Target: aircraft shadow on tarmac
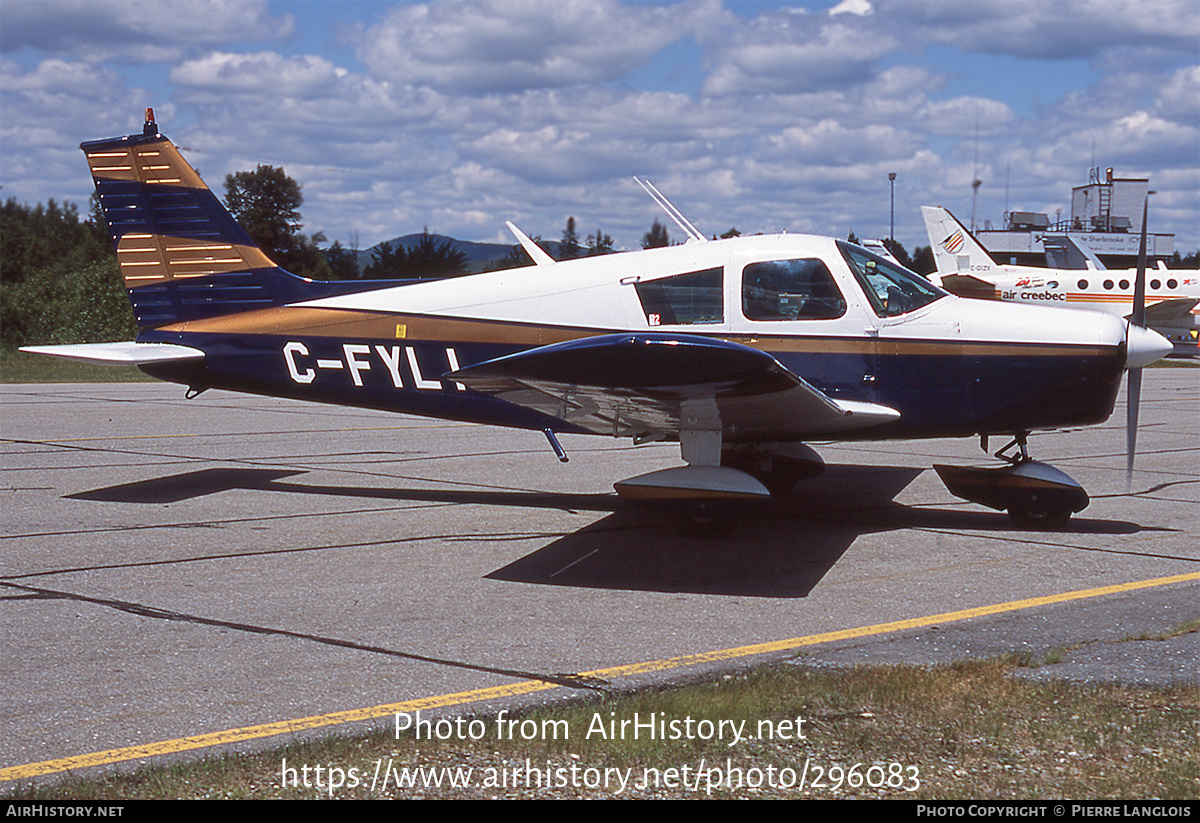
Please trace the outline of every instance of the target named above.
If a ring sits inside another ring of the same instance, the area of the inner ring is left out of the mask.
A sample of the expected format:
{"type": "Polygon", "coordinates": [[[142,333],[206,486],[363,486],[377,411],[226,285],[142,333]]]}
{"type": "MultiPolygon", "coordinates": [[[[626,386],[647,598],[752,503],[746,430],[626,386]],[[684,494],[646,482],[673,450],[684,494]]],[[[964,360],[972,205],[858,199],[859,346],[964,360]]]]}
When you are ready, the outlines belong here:
{"type": "MultiPolygon", "coordinates": [[[[1020,533],[1006,514],[977,508],[957,509],[905,506],[892,499],[924,470],[915,468],[841,465],[831,466],[819,477],[804,481],[786,498],[747,513],[746,518],[715,539],[682,536],[662,514],[626,507],[580,531],[566,536],[486,576],[492,579],[578,587],[772,597],[805,597],[862,534],[913,529],[953,533],[962,531],[1020,533]]],[[[1134,523],[1102,520],[1075,520],[1057,534],[1086,533],[1123,534],[1145,530],[1134,523]]]]}
{"type": "MultiPolygon", "coordinates": [[[[576,494],[468,488],[389,488],[305,484],[287,480],[303,471],[259,468],[213,468],[71,494],[70,499],[128,503],[169,503],[226,491],[249,490],[384,500],[609,512],[607,516],[485,576],[489,579],[575,587],[773,597],[805,597],[862,534],[903,530],[1019,532],[1005,514],[975,508],[934,508],[902,505],[894,500],[924,469],[857,465],[830,465],[822,476],[803,481],[789,497],[747,511],[745,518],[717,539],[679,535],[672,522],[659,512],[624,503],[614,494],[576,494]]],[[[1131,534],[1146,528],[1129,522],[1075,518],[1059,533],[1131,534]]]]}

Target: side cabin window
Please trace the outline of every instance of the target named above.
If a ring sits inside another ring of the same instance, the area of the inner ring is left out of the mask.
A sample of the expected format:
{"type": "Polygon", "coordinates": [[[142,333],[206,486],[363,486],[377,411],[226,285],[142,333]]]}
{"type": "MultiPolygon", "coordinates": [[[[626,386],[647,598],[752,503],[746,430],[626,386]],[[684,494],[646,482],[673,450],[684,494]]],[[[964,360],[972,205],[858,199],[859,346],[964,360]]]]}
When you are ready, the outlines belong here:
{"type": "Polygon", "coordinates": [[[846,302],[825,263],[819,259],[792,259],[749,264],[744,268],[742,279],[742,308],[744,316],[749,320],[776,321],[815,319],[835,319],[846,313],[846,302]]]}
{"type": "Polygon", "coordinates": [[[874,255],[861,248],[842,241],[836,242],[850,269],[861,285],[875,313],[881,317],[889,317],[908,313],[939,299],[948,293],[918,275],[874,255]]]}
{"type": "Polygon", "coordinates": [[[718,267],[642,282],[635,283],[635,288],[649,326],[717,324],[724,323],[723,269],[718,267]]]}

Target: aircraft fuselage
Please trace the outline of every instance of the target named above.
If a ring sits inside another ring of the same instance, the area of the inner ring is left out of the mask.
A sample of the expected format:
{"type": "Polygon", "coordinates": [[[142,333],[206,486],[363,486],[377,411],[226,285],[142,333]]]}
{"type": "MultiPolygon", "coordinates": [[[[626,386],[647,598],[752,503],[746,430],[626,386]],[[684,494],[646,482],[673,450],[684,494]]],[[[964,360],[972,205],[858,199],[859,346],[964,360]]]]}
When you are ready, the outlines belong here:
{"type": "MultiPolygon", "coordinates": [[[[469,389],[444,376],[461,368],[546,345],[614,333],[675,333],[726,340],[763,351],[831,399],[872,403],[898,410],[900,419],[854,433],[859,438],[939,437],[1089,424],[1109,417],[1125,362],[1124,323],[1104,315],[968,301],[937,291],[917,295],[923,306],[900,305],[906,295],[888,293],[879,282],[853,269],[876,262],[828,238],[783,235],[732,239],[365,291],[163,326],[143,333],[141,341],[181,344],[205,351],[203,362],[144,366],[151,374],[199,388],[215,387],[499,425],[560,431],[597,431],[469,389]]],[[[772,431],[724,431],[725,441],[796,439],[784,420],[772,431]]]]}

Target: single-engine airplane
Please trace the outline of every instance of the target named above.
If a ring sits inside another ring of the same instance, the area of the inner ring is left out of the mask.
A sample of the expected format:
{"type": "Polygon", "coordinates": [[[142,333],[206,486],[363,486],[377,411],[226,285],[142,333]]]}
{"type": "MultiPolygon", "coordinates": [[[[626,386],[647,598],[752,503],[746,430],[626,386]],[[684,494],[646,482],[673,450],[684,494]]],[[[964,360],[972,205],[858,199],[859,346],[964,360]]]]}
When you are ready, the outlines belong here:
{"type": "Polygon", "coordinates": [[[1012,437],[1005,468],[937,468],[953,494],[1008,512],[1023,527],[1056,528],[1089,503],[1086,492],[1063,472],[1028,458],[1026,439],[1031,430],[1099,423],[1110,416],[1124,370],[1135,374],[1171,349],[1160,335],[1110,315],[964,300],[857,246],[827,237],[782,234],[708,241],[649,184],[644,186],[690,236],[684,245],[556,262],[515,226],[509,225],[535,266],[430,282],[315,282],[286,273],[265,256],[168,140],[148,110],[142,134],[82,143],[140,329],[136,342],[30,347],[29,351],[100,362],[135,364],[154,377],[186,385],[190,397],[211,387],[542,431],[565,463],[558,433],[590,433],[646,441],[678,441],[685,464],[616,482],[619,495],[677,510],[698,528],[739,502],[784,493],[824,464],[804,441],[904,439],[979,435],[1012,437]]]}
{"type": "MultiPolygon", "coordinates": [[[[1027,305],[1044,304],[1107,312],[1126,318],[1134,311],[1134,289],[1138,269],[1107,270],[1094,254],[1074,243],[1068,235],[1044,235],[1049,268],[999,264],[946,208],[925,205],[921,208],[938,271],[930,279],[958,296],[1015,302],[1027,305]]],[[[1144,324],[1174,342],[1176,355],[1197,355],[1200,332],[1200,272],[1193,270],[1168,270],[1161,262],[1148,276],[1144,324]]]]}

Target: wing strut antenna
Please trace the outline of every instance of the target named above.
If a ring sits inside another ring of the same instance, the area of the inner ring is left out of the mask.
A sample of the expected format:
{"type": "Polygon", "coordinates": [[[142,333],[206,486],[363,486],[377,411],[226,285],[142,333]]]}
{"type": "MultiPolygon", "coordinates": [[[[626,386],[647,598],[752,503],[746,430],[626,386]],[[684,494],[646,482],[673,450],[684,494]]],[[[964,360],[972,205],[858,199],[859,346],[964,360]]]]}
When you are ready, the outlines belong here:
{"type": "Polygon", "coordinates": [[[694,241],[704,242],[708,239],[697,230],[677,208],[649,181],[634,177],[634,179],[646,192],[669,216],[689,238],[689,242],[694,241]]]}
{"type": "Polygon", "coordinates": [[[518,240],[526,252],[532,259],[537,266],[553,265],[556,261],[531,239],[520,230],[515,224],[510,221],[506,221],[506,226],[514,235],[518,240]]]}

